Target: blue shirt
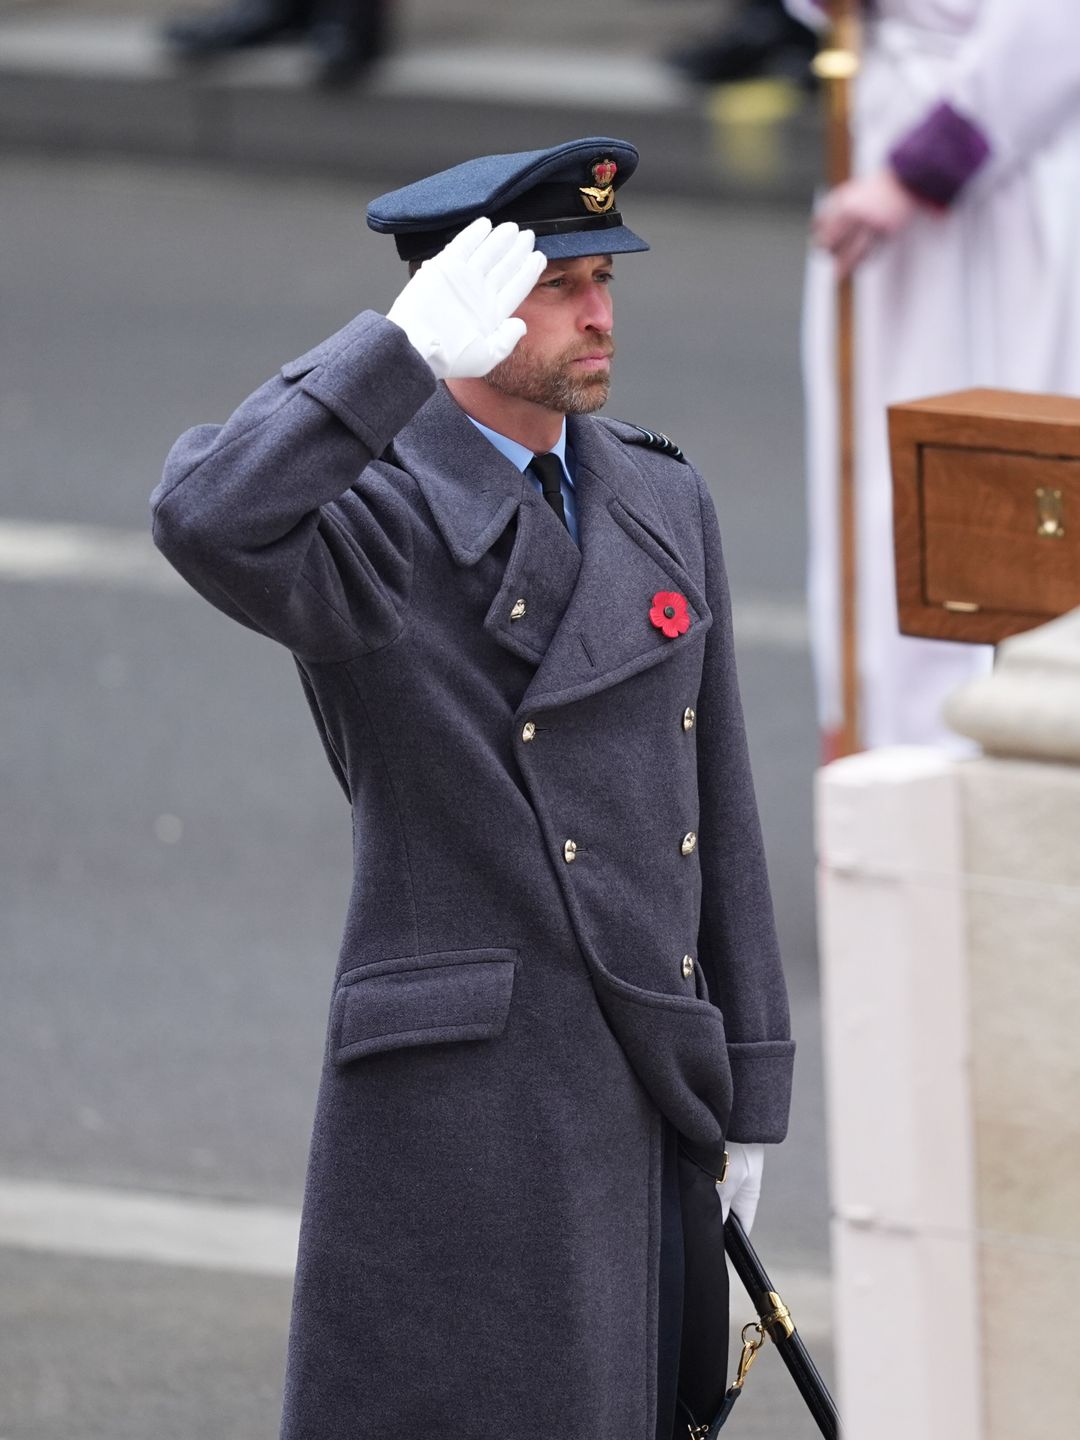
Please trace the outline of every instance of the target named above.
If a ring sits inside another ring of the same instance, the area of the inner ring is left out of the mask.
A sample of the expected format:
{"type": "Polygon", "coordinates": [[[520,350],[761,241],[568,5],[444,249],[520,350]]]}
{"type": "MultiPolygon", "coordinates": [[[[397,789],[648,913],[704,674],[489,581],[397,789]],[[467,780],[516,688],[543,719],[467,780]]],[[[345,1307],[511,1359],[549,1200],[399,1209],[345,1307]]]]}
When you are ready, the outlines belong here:
{"type": "MultiPolygon", "coordinates": [[[[573,457],[571,453],[568,461],[566,423],[564,418],[559,439],[549,452],[557,456],[563,468],[562,491],[564,509],[568,530],[575,543],[580,546],[577,521],[576,500],[572,475],[573,457]]],[[[472,417],[468,417],[476,427],[515,467],[524,474],[537,492],[542,494],[542,487],[538,478],[526,469],[536,453],[525,446],[491,429],[472,417]]]]}

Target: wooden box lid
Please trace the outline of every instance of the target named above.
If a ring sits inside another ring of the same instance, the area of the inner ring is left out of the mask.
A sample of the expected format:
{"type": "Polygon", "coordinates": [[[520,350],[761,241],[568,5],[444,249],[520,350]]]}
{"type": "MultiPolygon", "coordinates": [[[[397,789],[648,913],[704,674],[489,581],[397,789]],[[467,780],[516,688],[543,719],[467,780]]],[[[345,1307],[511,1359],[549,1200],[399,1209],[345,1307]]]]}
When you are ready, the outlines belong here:
{"type": "Polygon", "coordinates": [[[899,624],[902,634],[992,644],[1080,606],[1080,398],[987,389],[972,389],[890,407],[888,413],[894,504],[894,535],[899,624]]]}

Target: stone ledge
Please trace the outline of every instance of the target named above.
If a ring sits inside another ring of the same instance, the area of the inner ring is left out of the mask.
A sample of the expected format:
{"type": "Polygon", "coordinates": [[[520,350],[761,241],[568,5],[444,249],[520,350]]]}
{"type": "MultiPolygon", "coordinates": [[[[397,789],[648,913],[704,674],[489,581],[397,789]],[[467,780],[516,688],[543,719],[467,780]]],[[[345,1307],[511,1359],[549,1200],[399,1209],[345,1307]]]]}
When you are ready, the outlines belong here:
{"type": "Polygon", "coordinates": [[[988,754],[1080,763],[1080,610],[1076,610],[1045,625],[1006,640],[998,647],[995,667],[991,674],[965,685],[947,699],[944,715],[952,728],[978,742],[988,754]]]}

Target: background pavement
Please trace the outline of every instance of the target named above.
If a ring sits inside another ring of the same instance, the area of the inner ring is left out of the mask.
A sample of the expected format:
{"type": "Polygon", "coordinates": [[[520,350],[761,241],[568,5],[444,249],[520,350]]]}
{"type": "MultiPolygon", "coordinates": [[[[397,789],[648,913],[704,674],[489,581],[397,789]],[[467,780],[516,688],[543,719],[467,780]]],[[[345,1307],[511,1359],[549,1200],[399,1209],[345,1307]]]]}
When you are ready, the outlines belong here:
{"type": "MultiPolygon", "coordinates": [[[[222,418],[268,374],[366,306],[386,308],[404,278],[390,246],[367,233],[361,216],[376,183],[150,161],[58,157],[44,152],[0,157],[5,216],[0,278],[5,303],[0,375],[0,992],[0,1434],[3,1440],[157,1440],[204,1435],[242,1440],[275,1434],[288,1301],[288,1239],[299,1198],[331,979],[349,879],[349,817],[324,759],[288,658],[186,593],[148,548],[146,500],[173,437],[193,422],[222,418]],[[132,1194],[152,1197],[143,1230],[124,1208],[132,1194]]],[[[609,411],[670,432],[709,476],[725,530],[749,729],[800,1048],[791,1139],[770,1154],[757,1236],[818,1356],[828,1369],[827,1246],[809,792],[816,749],[801,597],[804,540],[797,332],[805,217],[796,210],[708,204],[680,193],[627,196],[627,211],[655,251],[620,263],[616,291],[620,353],[609,411]]],[[[815,1434],[774,1354],[764,1355],[728,1432],[734,1437],[815,1434]]],[[[409,24],[440,7],[414,5],[409,24]]],[[[562,0],[547,13],[573,19],[562,0]]]]}
{"type": "Polygon", "coordinates": [[[475,0],[408,0],[397,7],[398,37],[393,53],[351,92],[330,94],[312,89],[309,59],[297,44],[271,46],[197,67],[178,65],[157,38],[161,19],[175,11],[168,0],[0,0],[0,148],[166,157],[307,174],[413,178],[491,148],[523,149],[583,134],[631,135],[649,158],[638,187],[693,198],[737,198],[805,205],[820,170],[819,107],[799,88],[773,81],[700,89],[686,83],[661,60],[672,47],[713,30],[730,7],[724,0],[549,0],[542,6],[475,0]]]}

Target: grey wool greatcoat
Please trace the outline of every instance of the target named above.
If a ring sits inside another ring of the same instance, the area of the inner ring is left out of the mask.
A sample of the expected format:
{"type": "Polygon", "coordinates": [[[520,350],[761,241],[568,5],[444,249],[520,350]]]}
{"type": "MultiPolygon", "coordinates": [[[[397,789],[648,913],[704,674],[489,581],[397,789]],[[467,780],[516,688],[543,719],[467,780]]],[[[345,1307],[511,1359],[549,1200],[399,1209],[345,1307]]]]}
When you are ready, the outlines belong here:
{"type": "Polygon", "coordinates": [[[394,324],[368,311],[257,390],[223,426],[199,426],[178,440],[152,501],[155,539],[172,563],[212,604],[292,651],[330,761],[353,806],[356,873],[333,990],[304,1207],[285,1393],[283,1440],[654,1440],[656,1394],[661,1134],[665,1116],[704,1166],[719,1174],[724,1140],[779,1141],[785,1133],[793,1049],[736,684],[727,590],[715,512],[701,476],[615,421],[570,417],[581,551],[531,485],[473,426],[394,324]],[[690,629],[670,640],[648,618],[659,591],[685,596],[690,629]]]}

